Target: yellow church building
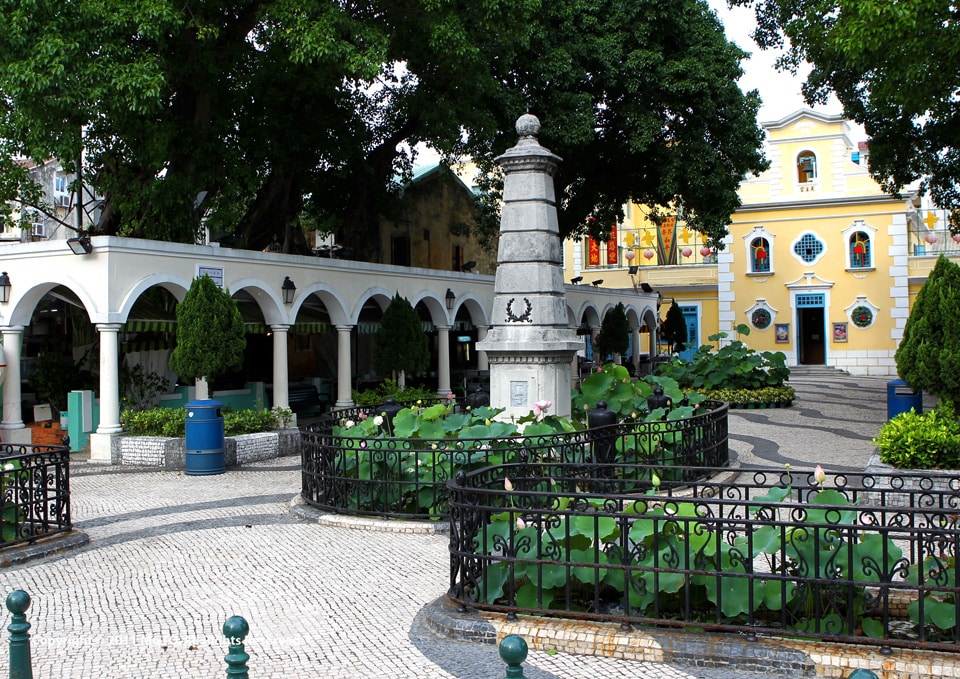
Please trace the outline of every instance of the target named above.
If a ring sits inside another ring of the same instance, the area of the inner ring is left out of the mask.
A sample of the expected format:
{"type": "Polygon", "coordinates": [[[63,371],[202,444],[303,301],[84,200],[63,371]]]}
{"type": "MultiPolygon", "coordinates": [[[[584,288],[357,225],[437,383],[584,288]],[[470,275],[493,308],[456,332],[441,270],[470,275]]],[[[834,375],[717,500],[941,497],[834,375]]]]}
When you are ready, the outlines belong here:
{"type": "Polygon", "coordinates": [[[745,341],[756,350],[784,351],[789,365],[830,366],[856,374],[896,376],[894,356],[915,296],[941,252],[960,261],[960,238],[949,235],[944,211],[924,207],[915,192],[905,191],[899,199],[886,194],[868,173],[869,146],[853,139],[851,125],[841,117],[802,109],[780,120],[763,124],[769,169],[757,177],[744,178],[739,191],[742,205],[733,216],[722,251],[708,249],[699,234],[685,227],[683,215],[675,213],[654,225],[644,208],[630,204],[608,243],[586,240],[565,242],[565,268],[568,279],[603,280],[604,287],[651,287],[664,295],[663,317],[669,304],[679,305],[688,323],[687,357],[711,335],[721,330],[734,339],[736,326],[744,323],[752,329],[745,341]]]}

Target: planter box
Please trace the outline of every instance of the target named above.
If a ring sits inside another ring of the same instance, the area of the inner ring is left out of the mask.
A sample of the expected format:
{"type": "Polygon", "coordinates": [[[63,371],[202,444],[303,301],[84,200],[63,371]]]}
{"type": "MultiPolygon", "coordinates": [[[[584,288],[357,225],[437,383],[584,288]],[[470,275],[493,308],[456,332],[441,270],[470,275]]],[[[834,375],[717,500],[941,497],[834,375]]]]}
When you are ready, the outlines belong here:
{"type": "MultiPolygon", "coordinates": [[[[126,435],[113,436],[111,448],[111,464],[153,467],[169,471],[179,471],[185,469],[185,439],[126,435]]],[[[280,457],[300,454],[301,436],[299,429],[287,429],[277,431],[226,437],[224,441],[224,455],[227,468],[280,457]]]]}
{"type": "Polygon", "coordinates": [[[898,469],[881,461],[879,453],[875,452],[869,459],[866,469],[866,474],[875,474],[876,483],[874,488],[886,491],[881,500],[881,494],[861,491],[862,504],[878,506],[910,506],[911,497],[909,492],[900,493],[896,491],[913,491],[915,493],[928,491],[932,494],[954,495],[960,486],[960,470],[944,470],[940,469],[930,470],[898,469]]]}

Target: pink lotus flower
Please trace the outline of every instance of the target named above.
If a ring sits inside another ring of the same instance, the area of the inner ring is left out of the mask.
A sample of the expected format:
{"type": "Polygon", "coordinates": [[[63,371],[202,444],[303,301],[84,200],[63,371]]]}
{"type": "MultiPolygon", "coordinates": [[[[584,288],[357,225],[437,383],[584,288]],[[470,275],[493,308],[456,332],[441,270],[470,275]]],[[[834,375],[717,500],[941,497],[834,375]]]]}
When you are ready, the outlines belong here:
{"type": "Polygon", "coordinates": [[[822,466],[818,464],[814,471],[814,478],[815,482],[822,486],[826,479],[826,474],[822,466]]]}
{"type": "Polygon", "coordinates": [[[512,483],[508,477],[504,477],[504,487],[506,491],[510,492],[514,490],[513,484],[512,483]]]}
{"type": "Polygon", "coordinates": [[[548,400],[544,400],[535,402],[533,406],[533,411],[536,416],[539,416],[551,407],[552,407],[552,402],[548,400]]]}

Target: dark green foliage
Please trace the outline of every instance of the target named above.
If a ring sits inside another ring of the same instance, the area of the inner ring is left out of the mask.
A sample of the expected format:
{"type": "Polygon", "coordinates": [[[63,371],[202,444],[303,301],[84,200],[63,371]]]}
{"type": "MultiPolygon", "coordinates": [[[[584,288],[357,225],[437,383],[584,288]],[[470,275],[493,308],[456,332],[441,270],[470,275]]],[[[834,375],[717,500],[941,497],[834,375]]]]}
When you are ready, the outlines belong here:
{"type": "Polygon", "coordinates": [[[121,403],[137,410],[145,410],[157,405],[159,395],[167,392],[170,385],[168,379],[154,372],[147,373],[141,364],[129,367],[124,362],[120,367],[120,383],[121,403]]]}
{"type": "Polygon", "coordinates": [[[222,290],[206,275],[194,280],[183,301],[177,307],[177,344],[171,356],[170,366],[184,380],[194,380],[198,378],[212,379],[242,366],[246,342],[242,317],[235,301],[230,296],[228,291],[222,290]]]}
{"type": "MultiPolygon", "coordinates": [[[[874,178],[892,193],[919,180],[921,190],[929,190],[938,206],[954,209],[960,206],[960,162],[956,91],[960,67],[960,22],[956,21],[956,4],[942,0],[915,0],[897,3],[888,0],[731,0],[731,4],[755,6],[758,22],[756,38],[761,47],[787,48],[779,63],[793,72],[805,61],[812,66],[802,90],[809,105],[825,103],[832,92],[843,105],[845,116],[863,125],[870,138],[869,169],[874,178]]],[[[958,213],[954,211],[952,228],[956,231],[958,213]]]]}
{"type": "Polygon", "coordinates": [[[397,293],[385,311],[374,339],[373,368],[379,374],[384,375],[402,372],[411,376],[424,371],[429,367],[430,357],[428,339],[423,330],[420,317],[407,300],[397,293]]]}
{"type": "Polygon", "coordinates": [[[662,338],[668,343],[670,353],[684,352],[687,339],[687,326],[682,311],[678,305],[675,303],[670,305],[663,323],[661,334],[662,338]]]}
{"type": "Polygon", "coordinates": [[[737,188],[743,176],[763,168],[756,92],[742,93],[736,82],[745,53],[727,40],[717,18],[702,1],[624,2],[620,0],[519,0],[505,5],[496,0],[335,3],[318,1],[247,3],[188,0],[53,2],[49,0],[7,0],[0,11],[0,202],[30,192],[23,172],[2,157],[76,159],[84,148],[85,175],[106,200],[99,232],[193,243],[203,222],[215,232],[237,236],[255,250],[277,239],[285,251],[307,250],[299,226],[305,222],[332,233],[358,257],[378,262],[380,218],[397,205],[399,177],[410,177],[414,160],[408,150],[424,142],[451,158],[467,154],[483,166],[516,141],[515,119],[527,110],[541,116],[543,144],[566,159],[557,176],[561,233],[584,232],[592,215],[594,228],[604,236],[627,199],[654,206],[684,203],[687,223],[718,244],[739,201],[737,188]]]}
{"type": "Polygon", "coordinates": [[[615,307],[608,310],[603,319],[596,343],[599,356],[602,361],[615,354],[625,354],[629,344],[629,323],[622,303],[618,303],[615,307]]]}
{"type": "Polygon", "coordinates": [[[95,390],[100,386],[97,378],[93,373],[83,367],[87,361],[87,354],[75,362],[64,356],[51,346],[40,351],[34,362],[32,370],[28,377],[29,384],[37,396],[39,403],[48,403],[57,411],[66,409],[68,392],[75,390],[95,390]]]}
{"type": "MultiPolygon", "coordinates": [[[[715,351],[711,345],[702,345],[688,363],[675,358],[672,362],[664,364],[658,369],[658,374],[676,379],[681,388],[707,391],[717,389],[735,390],[782,386],[790,373],[784,352],[766,352],[759,353],[737,339],[715,351]]],[[[748,335],[750,330],[744,323],[735,328],[740,335],[748,335]]],[[[727,337],[726,333],[718,333],[709,337],[710,341],[718,342],[727,337]]]]}
{"type": "Polygon", "coordinates": [[[437,394],[429,389],[414,387],[400,388],[395,380],[386,379],[375,388],[362,391],[354,390],[352,398],[356,406],[373,405],[382,405],[387,398],[393,398],[399,403],[410,404],[422,399],[425,403],[437,399],[437,394]]]}
{"type": "Polygon", "coordinates": [[[946,405],[960,403],[960,267],[941,255],[935,267],[919,292],[904,329],[903,337],[895,355],[898,373],[912,388],[934,394],[946,405]]]}

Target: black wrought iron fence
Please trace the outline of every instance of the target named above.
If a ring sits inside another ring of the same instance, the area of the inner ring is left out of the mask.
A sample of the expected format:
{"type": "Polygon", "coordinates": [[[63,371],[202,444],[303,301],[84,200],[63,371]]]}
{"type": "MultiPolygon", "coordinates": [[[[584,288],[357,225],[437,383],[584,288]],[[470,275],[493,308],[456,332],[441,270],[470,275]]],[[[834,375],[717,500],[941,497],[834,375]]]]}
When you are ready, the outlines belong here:
{"type": "MultiPolygon", "coordinates": [[[[728,461],[726,404],[710,403],[701,414],[687,419],[632,423],[549,435],[485,438],[409,439],[336,435],[329,421],[302,429],[302,496],[306,503],[326,511],[408,518],[434,518],[447,516],[447,483],[458,472],[523,461],[545,464],[562,463],[584,466],[585,475],[599,463],[623,463],[635,467],[640,460],[660,467],[663,477],[685,481],[701,476],[700,468],[724,466],[728,461]]],[[[341,417],[360,417],[352,413],[341,417]]]]}
{"type": "Polygon", "coordinates": [[[0,545],[4,546],[33,541],[57,533],[71,530],[69,471],[69,448],[64,446],[20,445],[7,443],[0,445],[0,487],[2,491],[2,505],[0,509],[0,545]]]}
{"type": "Polygon", "coordinates": [[[449,485],[451,578],[448,596],[462,606],[514,615],[520,613],[641,624],[795,636],[878,645],[956,650],[960,640],[957,551],[960,534],[960,478],[948,477],[918,483],[902,475],[819,475],[778,470],[751,470],[732,483],[674,481],[662,478],[659,466],[601,465],[593,469],[571,464],[509,464],[459,474],[449,485]]]}

